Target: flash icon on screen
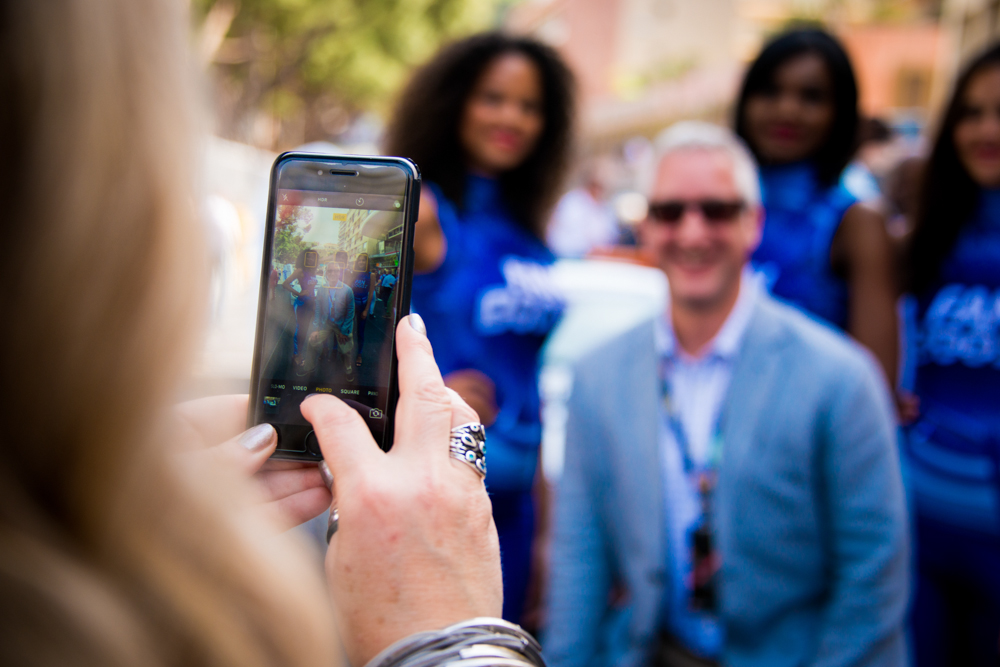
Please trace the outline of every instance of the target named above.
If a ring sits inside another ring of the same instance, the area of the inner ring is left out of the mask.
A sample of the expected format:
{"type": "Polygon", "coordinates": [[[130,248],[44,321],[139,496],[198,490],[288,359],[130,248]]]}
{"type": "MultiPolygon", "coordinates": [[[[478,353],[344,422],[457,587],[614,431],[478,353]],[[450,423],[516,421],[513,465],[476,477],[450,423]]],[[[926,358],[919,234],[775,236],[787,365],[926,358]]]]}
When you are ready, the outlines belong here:
{"type": "Polygon", "coordinates": [[[359,206],[363,205],[364,204],[364,200],[363,198],[359,198],[356,200],[356,204],[359,206]]]}

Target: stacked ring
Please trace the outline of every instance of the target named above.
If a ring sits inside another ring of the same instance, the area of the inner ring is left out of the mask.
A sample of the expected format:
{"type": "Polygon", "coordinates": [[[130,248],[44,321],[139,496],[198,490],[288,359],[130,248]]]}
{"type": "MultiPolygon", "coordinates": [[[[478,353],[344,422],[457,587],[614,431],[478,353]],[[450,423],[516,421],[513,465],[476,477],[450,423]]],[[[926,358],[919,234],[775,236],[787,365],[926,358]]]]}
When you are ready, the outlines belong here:
{"type": "Polygon", "coordinates": [[[455,458],[473,467],[483,479],[486,475],[486,442],[485,429],[481,423],[471,422],[451,429],[450,436],[450,455],[455,458]]]}
{"type": "Polygon", "coordinates": [[[337,531],[339,527],[339,512],[337,507],[331,507],[329,514],[326,538],[328,545],[333,536],[337,531]]]}
{"type": "MultiPolygon", "coordinates": [[[[451,429],[450,436],[450,456],[467,464],[475,470],[483,479],[486,475],[486,464],[485,460],[486,448],[486,440],[485,429],[481,423],[471,422],[451,429]]],[[[326,539],[328,543],[339,528],[339,513],[337,507],[332,507],[329,515],[326,539]]]]}

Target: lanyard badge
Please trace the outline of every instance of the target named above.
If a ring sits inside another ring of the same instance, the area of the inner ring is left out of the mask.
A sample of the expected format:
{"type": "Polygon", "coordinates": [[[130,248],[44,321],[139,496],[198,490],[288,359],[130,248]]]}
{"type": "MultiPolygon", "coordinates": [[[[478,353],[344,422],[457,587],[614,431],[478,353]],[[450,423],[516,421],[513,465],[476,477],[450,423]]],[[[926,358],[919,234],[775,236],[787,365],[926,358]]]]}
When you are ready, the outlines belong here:
{"type": "Polygon", "coordinates": [[[689,608],[693,611],[715,613],[718,605],[717,587],[721,562],[716,546],[712,516],[712,504],[722,452],[721,419],[717,418],[711,441],[708,459],[703,465],[696,466],[693,461],[687,435],[671,403],[668,384],[664,378],[662,385],[663,409],[668,424],[682,455],[685,473],[689,481],[697,488],[701,512],[700,517],[688,532],[688,542],[690,551],[691,573],[688,580],[689,598],[689,608]]]}
{"type": "Polygon", "coordinates": [[[690,590],[689,605],[692,611],[716,612],[717,608],[717,583],[721,562],[716,548],[711,517],[711,502],[716,475],[714,471],[710,473],[706,471],[699,474],[697,481],[702,510],[701,518],[689,535],[692,569],[689,586],[690,590]]]}

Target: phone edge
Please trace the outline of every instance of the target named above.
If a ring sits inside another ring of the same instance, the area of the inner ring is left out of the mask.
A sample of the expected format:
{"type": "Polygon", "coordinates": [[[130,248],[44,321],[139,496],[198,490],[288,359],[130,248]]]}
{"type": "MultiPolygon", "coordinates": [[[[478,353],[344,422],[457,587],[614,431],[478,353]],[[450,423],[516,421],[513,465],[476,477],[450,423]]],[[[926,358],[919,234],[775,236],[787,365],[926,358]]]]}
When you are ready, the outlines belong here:
{"type": "MultiPolygon", "coordinates": [[[[285,161],[293,159],[340,159],[347,161],[380,163],[402,167],[409,177],[407,183],[408,210],[404,216],[401,267],[405,273],[405,281],[397,275],[397,283],[403,287],[397,293],[399,304],[393,323],[387,408],[386,415],[387,424],[380,447],[386,451],[390,449],[394,438],[395,416],[399,396],[398,379],[398,363],[396,355],[395,328],[403,317],[409,314],[413,269],[413,237],[418,214],[421,189],[421,175],[417,164],[408,158],[392,156],[373,156],[307,153],[288,151],[278,155],[272,164],[269,177],[269,186],[264,235],[265,240],[262,252],[258,301],[246,423],[247,430],[255,425],[254,418],[256,403],[259,399],[258,387],[259,383],[261,345],[265,314],[263,305],[266,300],[272,247],[267,241],[273,234],[275,199],[279,166],[285,161]]],[[[323,458],[311,455],[308,451],[302,453],[278,450],[271,455],[272,459],[317,463],[323,458]]]]}

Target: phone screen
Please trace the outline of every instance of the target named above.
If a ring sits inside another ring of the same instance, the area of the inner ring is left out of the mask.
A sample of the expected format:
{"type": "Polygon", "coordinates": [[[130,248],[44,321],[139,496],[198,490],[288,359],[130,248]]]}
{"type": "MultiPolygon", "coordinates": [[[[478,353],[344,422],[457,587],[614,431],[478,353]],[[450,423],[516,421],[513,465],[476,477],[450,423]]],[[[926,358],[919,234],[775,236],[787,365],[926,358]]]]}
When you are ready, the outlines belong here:
{"type": "Polygon", "coordinates": [[[313,156],[296,158],[283,156],[275,164],[265,247],[252,392],[251,422],[271,422],[279,432],[278,456],[286,458],[319,458],[318,444],[299,408],[303,398],[313,393],[328,393],[348,403],[362,415],[380,446],[388,448],[395,403],[394,328],[403,311],[401,284],[408,284],[410,206],[414,195],[414,173],[403,164],[313,156]]]}

